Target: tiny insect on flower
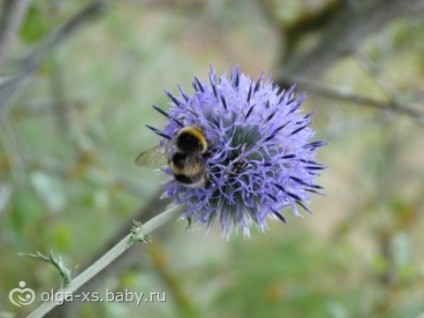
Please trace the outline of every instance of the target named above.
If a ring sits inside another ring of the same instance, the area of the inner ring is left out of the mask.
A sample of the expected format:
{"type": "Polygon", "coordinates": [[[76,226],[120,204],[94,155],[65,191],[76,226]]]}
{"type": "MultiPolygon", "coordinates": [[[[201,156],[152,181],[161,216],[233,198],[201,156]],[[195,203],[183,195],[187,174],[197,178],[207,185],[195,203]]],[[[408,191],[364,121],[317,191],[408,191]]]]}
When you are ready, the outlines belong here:
{"type": "MultiPolygon", "coordinates": [[[[172,198],[175,204],[185,205],[181,216],[195,222],[205,223],[209,227],[218,218],[222,229],[227,236],[234,230],[241,230],[245,236],[250,236],[250,225],[254,222],[262,231],[266,226],[266,218],[271,216],[287,223],[281,211],[289,207],[296,216],[301,216],[297,206],[311,213],[306,205],[311,194],[321,194],[322,187],[315,183],[315,179],[326,166],[316,161],[315,157],[317,148],[325,145],[325,141],[311,141],[314,131],[309,127],[313,113],[303,114],[299,108],[305,99],[304,95],[294,95],[294,87],[287,90],[281,90],[262,74],[257,81],[241,73],[238,68],[232,68],[229,78],[224,74],[218,77],[211,66],[208,82],[201,82],[196,76],[193,83],[194,93],[191,97],[179,87],[179,96],[165,91],[171,102],[171,110],[165,111],[156,106],[153,107],[168,119],[162,130],[147,126],[161,137],[160,147],[168,161],[161,171],[170,177],[164,186],[163,198],[172,198]]],[[[143,152],[136,161],[144,162],[143,152]]]]}

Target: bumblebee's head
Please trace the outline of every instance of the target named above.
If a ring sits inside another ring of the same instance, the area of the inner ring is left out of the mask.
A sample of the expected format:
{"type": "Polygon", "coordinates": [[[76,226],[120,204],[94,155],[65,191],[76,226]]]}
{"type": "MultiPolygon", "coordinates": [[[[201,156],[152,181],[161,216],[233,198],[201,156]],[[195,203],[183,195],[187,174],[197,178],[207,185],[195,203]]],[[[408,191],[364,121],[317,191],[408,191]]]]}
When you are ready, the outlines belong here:
{"type": "Polygon", "coordinates": [[[207,142],[202,130],[200,127],[193,126],[189,126],[184,128],[179,131],[176,137],[175,142],[176,146],[182,151],[189,154],[197,154],[201,155],[207,151],[207,142]]]}

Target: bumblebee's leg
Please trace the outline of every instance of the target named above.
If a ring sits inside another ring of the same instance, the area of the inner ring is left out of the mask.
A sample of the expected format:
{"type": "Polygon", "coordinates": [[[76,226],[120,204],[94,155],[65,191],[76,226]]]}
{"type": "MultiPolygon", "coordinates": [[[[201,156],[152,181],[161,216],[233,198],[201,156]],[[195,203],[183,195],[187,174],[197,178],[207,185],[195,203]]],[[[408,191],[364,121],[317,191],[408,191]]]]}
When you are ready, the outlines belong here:
{"type": "Polygon", "coordinates": [[[189,230],[190,229],[192,225],[192,221],[191,217],[187,217],[186,219],[188,223],[187,222],[187,226],[185,230],[189,230]]]}

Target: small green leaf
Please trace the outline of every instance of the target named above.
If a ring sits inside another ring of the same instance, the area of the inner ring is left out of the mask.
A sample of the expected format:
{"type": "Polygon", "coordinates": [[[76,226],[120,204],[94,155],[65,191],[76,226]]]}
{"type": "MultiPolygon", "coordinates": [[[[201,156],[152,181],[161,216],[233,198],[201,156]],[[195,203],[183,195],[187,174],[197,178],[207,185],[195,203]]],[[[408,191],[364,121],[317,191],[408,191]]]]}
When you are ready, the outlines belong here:
{"type": "Polygon", "coordinates": [[[20,30],[20,38],[27,42],[35,42],[39,40],[46,35],[50,28],[49,27],[48,20],[38,5],[34,3],[29,9],[20,30]]]}

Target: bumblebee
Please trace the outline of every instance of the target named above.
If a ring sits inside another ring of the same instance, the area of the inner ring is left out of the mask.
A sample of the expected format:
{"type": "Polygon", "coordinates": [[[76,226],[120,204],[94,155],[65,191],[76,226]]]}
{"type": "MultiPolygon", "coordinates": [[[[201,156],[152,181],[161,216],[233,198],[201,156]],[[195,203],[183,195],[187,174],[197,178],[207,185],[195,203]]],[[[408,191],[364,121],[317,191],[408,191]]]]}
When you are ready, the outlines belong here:
{"type": "Polygon", "coordinates": [[[171,151],[165,154],[165,147],[157,146],[144,151],[137,157],[135,161],[138,166],[160,166],[164,164],[163,159],[165,159],[171,170],[176,180],[187,187],[205,187],[208,177],[203,156],[208,152],[208,144],[202,128],[198,126],[189,126],[181,129],[171,141],[171,151]]]}

